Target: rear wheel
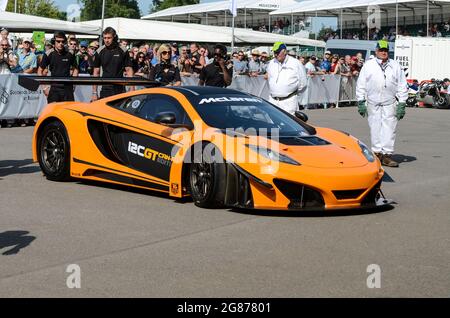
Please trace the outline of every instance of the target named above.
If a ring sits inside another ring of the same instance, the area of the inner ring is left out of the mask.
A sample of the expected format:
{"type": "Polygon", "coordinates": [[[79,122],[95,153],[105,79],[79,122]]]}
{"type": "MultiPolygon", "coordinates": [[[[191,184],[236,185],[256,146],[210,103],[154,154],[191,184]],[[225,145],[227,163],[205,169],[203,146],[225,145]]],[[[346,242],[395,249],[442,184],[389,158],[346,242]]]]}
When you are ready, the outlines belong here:
{"type": "Polygon", "coordinates": [[[441,109],[446,109],[450,107],[450,105],[448,100],[445,96],[441,96],[436,98],[435,103],[436,108],[441,109]]]}
{"type": "Polygon", "coordinates": [[[207,144],[202,147],[193,147],[198,149],[194,149],[193,161],[190,165],[189,173],[190,179],[190,193],[196,205],[205,208],[220,208],[224,207],[224,203],[226,182],[226,165],[223,160],[219,151],[216,147],[211,144],[207,144]]]}
{"type": "Polygon", "coordinates": [[[56,181],[64,181],[70,179],[70,146],[66,130],[63,124],[58,121],[53,121],[46,125],[43,129],[38,138],[37,144],[38,150],[38,158],[39,164],[44,174],[49,180],[56,181]]]}

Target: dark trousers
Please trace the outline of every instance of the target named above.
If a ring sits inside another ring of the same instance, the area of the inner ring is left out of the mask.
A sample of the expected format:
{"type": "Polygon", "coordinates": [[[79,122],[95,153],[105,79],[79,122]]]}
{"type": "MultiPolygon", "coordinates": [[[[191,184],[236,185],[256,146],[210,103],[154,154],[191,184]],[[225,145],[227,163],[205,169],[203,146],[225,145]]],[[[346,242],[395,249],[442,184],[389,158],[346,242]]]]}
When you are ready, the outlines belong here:
{"type": "Polygon", "coordinates": [[[102,88],[100,94],[100,98],[105,98],[119,94],[123,93],[126,91],[124,86],[119,86],[115,85],[113,86],[102,86],[102,88]]]}
{"type": "Polygon", "coordinates": [[[48,97],[47,98],[48,103],[56,102],[73,101],[74,101],[73,85],[68,85],[63,87],[55,86],[51,86],[48,97]]]}

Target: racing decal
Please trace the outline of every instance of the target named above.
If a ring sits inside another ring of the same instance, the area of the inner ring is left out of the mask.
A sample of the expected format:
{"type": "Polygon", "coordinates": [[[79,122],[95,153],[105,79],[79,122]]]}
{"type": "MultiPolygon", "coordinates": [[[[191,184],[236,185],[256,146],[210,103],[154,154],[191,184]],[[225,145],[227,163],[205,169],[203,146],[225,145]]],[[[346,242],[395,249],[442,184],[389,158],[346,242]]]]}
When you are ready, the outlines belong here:
{"type": "Polygon", "coordinates": [[[150,148],[140,145],[137,144],[133,142],[129,141],[128,146],[128,151],[131,153],[159,163],[162,165],[170,166],[172,161],[172,157],[166,154],[162,153],[150,148]]]}
{"type": "Polygon", "coordinates": [[[180,146],[174,145],[172,140],[168,142],[155,137],[113,125],[92,120],[88,120],[88,129],[92,139],[103,156],[112,161],[125,166],[145,173],[156,178],[169,181],[171,167],[173,158],[171,156],[173,150],[175,154],[180,148],[180,146]]]}
{"type": "Polygon", "coordinates": [[[178,194],[179,190],[179,184],[177,183],[171,183],[171,193],[175,194],[174,195],[178,194]]]}
{"type": "MultiPolygon", "coordinates": [[[[73,158],[74,163],[79,163],[98,168],[104,169],[103,172],[108,172],[108,170],[111,171],[116,174],[121,173],[126,175],[134,179],[141,178],[146,180],[150,183],[165,186],[165,188],[168,192],[168,183],[166,184],[165,185],[163,181],[154,180],[156,179],[146,178],[141,176],[126,172],[107,167],[90,162],[85,161],[77,158],[73,158]]],[[[81,174],[72,174],[75,176],[81,176],[81,174]]],[[[86,175],[86,171],[85,173],[82,175],[86,175]]],[[[87,171],[91,170],[93,169],[89,169],[87,171]]],[[[151,188],[155,188],[154,186],[151,188]]]]}
{"type": "Polygon", "coordinates": [[[120,128],[116,126],[108,125],[109,134],[111,138],[114,149],[120,159],[128,166],[139,171],[146,173],[154,177],[167,181],[169,181],[172,162],[171,151],[178,151],[180,147],[157,138],[132,131],[120,128]]]}
{"type": "Polygon", "coordinates": [[[199,102],[200,106],[201,104],[210,103],[232,102],[253,102],[262,103],[262,100],[258,98],[240,97],[220,97],[216,98],[204,98],[199,102]]]}

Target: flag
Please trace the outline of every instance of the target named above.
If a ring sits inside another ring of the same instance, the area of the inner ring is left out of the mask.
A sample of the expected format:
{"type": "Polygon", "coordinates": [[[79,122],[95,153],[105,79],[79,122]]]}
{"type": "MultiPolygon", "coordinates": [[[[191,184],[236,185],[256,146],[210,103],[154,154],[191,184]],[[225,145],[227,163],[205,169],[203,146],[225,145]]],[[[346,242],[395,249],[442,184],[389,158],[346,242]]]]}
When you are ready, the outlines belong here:
{"type": "Polygon", "coordinates": [[[0,11],[6,11],[6,7],[7,7],[8,0],[0,0],[0,11]]]}
{"type": "Polygon", "coordinates": [[[237,15],[237,0],[230,0],[230,7],[229,9],[233,17],[236,17],[237,15]]]}

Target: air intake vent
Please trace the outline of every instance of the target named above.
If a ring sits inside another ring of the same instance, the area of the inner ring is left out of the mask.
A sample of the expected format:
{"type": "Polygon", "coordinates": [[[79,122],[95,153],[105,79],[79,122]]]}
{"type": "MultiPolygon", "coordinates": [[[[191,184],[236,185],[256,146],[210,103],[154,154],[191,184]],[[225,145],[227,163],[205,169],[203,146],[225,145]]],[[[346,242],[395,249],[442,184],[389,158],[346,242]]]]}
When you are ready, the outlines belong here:
{"type": "Polygon", "coordinates": [[[363,193],[367,190],[365,189],[359,189],[355,190],[338,190],[332,191],[336,198],[337,199],[339,200],[356,199],[363,193]]]}
{"type": "Polygon", "coordinates": [[[317,191],[302,184],[295,183],[279,179],[274,179],[274,182],[278,189],[290,200],[289,209],[298,209],[319,208],[323,208],[325,205],[322,195],[317,191]]]}
{"type": "Polygon", "coordinates": [[[325,145],[329,145],[330,143],[325,140],[322,139],[314,136],[308,136],[302,137],[298,136],[290,137],[284,137],[280,136],[278,141],[282,144],[286,145],[301,146],[314,146],[325,145]]]}

